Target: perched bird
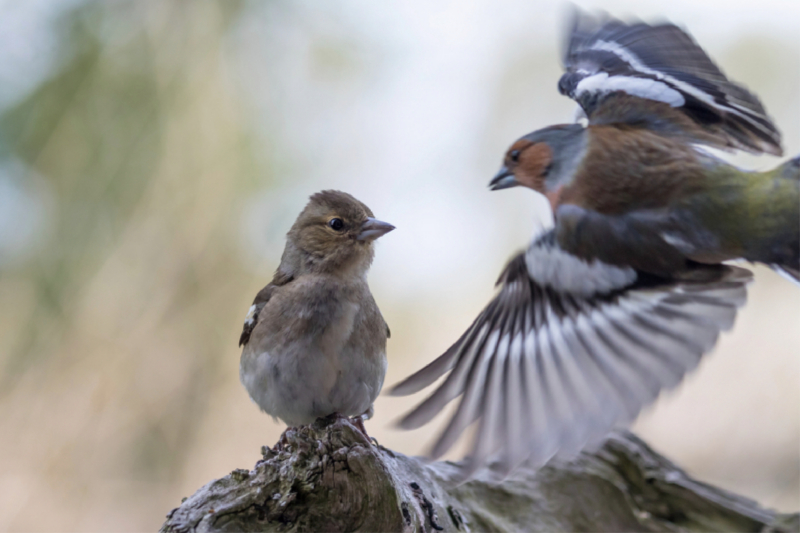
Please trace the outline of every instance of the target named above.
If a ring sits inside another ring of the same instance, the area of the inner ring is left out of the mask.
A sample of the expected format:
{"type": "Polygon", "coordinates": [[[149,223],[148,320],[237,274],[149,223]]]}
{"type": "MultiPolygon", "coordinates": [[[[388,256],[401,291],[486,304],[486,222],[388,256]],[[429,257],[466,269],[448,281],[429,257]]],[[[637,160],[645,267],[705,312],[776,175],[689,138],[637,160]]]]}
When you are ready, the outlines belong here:
{"type": "Polygon", "coordinates": [[[747,269],[721,264],[730,258],[765,263],[797,282],[800,278],[800,157],[764,173],[743,171],[717,158],[698,145],[781,154],[780,135],[756,96],[728,80],[690,36],[674,25],[627,24],[578,14],[568,43],[559,90],[579,103],[589,123],[551,126],[523,136],[507,150],[502,168],[489,185],[494,190],[523,185],[548,197],[556,225],[511,260],[498,280],[499,292],[459,340],[439,358],[392,389],[395,395],[412,394],[450,372],[434,392],[401,421],[401,427],[416,428],[428,422],[450,402],[460,396],[459,405],[432,449],[432,456],[444,454],[471,423],[479,421],[471,452],[464,465],[465,478],[484,468],[501,479],[523,462],[541,466],[556,454],[568,456],[600,441],[615,426],[628,423],[664,389],[674,387],[714,345],[720,332],[731,327],[752,276],[747,269]]]}
{"type": "Polygon", "coordinates": [[[243,348],[240,364],[240,379],[252,399],[265,412],[291,426],[310,424],[318,418],[333,414],[355,417],[363,432],[363,419],[372,416],[374,400],[381,390],[387,368],[386,341],[391,333],[374,300],[367,283],[366,275],[374,256],[374,240],[394,229],[392,225],[374,218],[370,208],[345,192],[326,190],[313,195],[288,233],[282,260],[271,282],[258,293],[247,315],[239,343],[243,348]]]}

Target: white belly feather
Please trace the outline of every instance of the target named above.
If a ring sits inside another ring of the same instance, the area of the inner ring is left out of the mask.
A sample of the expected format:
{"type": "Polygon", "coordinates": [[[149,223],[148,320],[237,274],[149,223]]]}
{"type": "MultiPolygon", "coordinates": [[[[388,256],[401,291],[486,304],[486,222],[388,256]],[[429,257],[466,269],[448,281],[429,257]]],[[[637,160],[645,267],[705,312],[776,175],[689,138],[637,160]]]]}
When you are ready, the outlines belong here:
{"type": "Polygon", "coordinates": [[[387,365],[385,354],[363,354],[349,341],[352,334],[356,316],[360,308],[358,304],[348,302],[343,305],[343,311],[320,336],[290,343],[269,351],[259,350],[258,346],[247,345],[242,353],[240,379],[254,401],[267,413],[293,426],[313,423],[316,418],[336,412],[348,416],[357,416],[369,410],[381,388],[387,365]]]}

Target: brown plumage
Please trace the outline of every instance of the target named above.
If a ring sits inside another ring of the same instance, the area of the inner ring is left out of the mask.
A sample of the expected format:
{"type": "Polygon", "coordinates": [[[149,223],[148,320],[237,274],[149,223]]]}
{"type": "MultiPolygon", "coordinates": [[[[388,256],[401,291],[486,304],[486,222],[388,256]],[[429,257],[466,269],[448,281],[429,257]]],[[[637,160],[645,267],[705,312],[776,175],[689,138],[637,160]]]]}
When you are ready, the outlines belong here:
{"type": "MultiPolygon", "coordinates": [[[[586,129],[588,145],[586,153],[571,183],[564,184],[556,208],[562,204],[572,204],[607,215],[618,215],[634,209],[658,209],[669,205],[677,199],[700,190],[697,186],[701,183],[704,169],[696,150],[682,142],[650,131],[637,128],[609,126],[591,126],[586,129]]],[[[540,192],[548,193],[543,186],[540,192]]]]}
{"type": "Polygon", "coordinates": [[[251,397],[263,411],[291,425],[309,424],[317,418],[335,413],[346,416],[371,416],[373,403],[381,388],[386,370],[386,341],[390,332],[367,286],[366,274],[374,255],[374,241],[395,227],[375,219],[368,207],[348,194],[337,191],[323,191],[313,196],[288,233],[283,256],[272,282],[258,293],[246,318],[239,344],[244,346],[241,358],[240,378],[251,397]]]}
{"type": "Polygon", "coordinates": [[[720,332],[731,327],[753,274],[720,262],[738,258],[764,263],[800,282],[800,159],[793,160],[767,173],[744,172],[697,148],[696,144],[780,154],[780,136],[756,97],[727,79],[690,37],[674,26],[627,25],[613,20],[593,26],[580,18],[572,36],[560,89],[581,104],[589,124],[554,125],[517,139],[505,154],[503,166],[490,184],[493,190],[523,185],[548,197],[556,227],[533,240],[527,250],[513,257],[498,281],[498,294],[446,353],[392,389],[395,394],[412,394],[448,374],[435,391],[401,421],[401,427],[416,428],[428,422],[456,397],[459,405],[432,449],[434,457],[446,452],[468,425],[478,420],[478,430],[463,473],[466,478],[487,467],[502,478],[523,462],[542,465],[556,454],[571,455],[603,438],[612,427],[632,421],[662,390],[675,386],[714,345],[720,332]]]}

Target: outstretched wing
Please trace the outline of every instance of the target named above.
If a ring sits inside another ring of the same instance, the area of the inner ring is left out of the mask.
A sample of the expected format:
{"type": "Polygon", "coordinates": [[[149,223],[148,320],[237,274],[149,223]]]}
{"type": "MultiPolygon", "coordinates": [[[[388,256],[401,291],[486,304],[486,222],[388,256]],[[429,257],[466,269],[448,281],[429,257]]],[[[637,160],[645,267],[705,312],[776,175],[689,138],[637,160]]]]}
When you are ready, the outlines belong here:
{"type": "Polygon", "coordinates": [[[706,270],[701,281],[666,281],[595,261],[586,262],[559,249],[551,233],[534,242],[529,249],[513,258],[499,279],[500,290],[467,331],[445,354],[392,389],[394,395],[409,395],[424,388],[449,371],[447,377],[435,391],[400,422],[408,430],[426,424],[451,401],[459,397],[457,409],[431,451],[435,458],[446,452],[469,425],[478,420],[478,428],[463,474],[466,479],[486,466],[502,478],[523,462],[541,466],[557,453],[573,454],[603,438],[615,425],[632,421],[643,407],[653,402],[661,390],[675,386],[714,345],[720,332],[731,327],[738,307],[746,300],[746,285],[752,278],[750,271],[730,266],[697,267],[706,270]]]}
{"type": "Polygon", "coordinates": [[[781,137],[758,98],[743,87],[730,81],[686,32],[671,24],[650,25],[643,23],[626,24],[617,20],[594,18],[577,10],[564,57],[565,73],[559,81],[559,91],[580,103],[591,123],[639,123],[651,127],[679,128],[696,142],[729,149],[740,149],[756,153],[765,152],[781,156],[781,137]]]}

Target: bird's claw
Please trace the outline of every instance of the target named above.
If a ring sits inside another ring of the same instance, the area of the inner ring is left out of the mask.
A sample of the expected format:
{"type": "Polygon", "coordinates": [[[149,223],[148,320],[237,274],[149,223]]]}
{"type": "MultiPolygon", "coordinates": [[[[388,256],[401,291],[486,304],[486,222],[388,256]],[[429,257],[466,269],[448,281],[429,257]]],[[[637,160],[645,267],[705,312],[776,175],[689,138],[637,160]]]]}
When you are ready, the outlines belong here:
{"type": "Polygon", "coordinates": [[[373,437],[368,434],[364,424],[364,418],[361,416],[357,416],[350,419],[350,420],[368,440],[375,446],[379,446],[378,441],[373,437]]]}

